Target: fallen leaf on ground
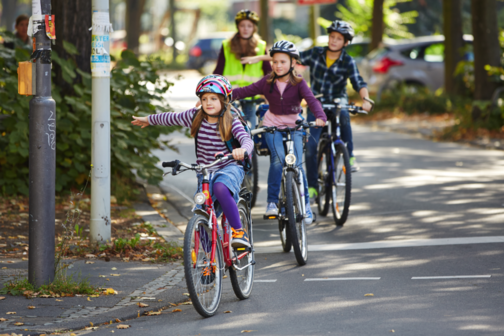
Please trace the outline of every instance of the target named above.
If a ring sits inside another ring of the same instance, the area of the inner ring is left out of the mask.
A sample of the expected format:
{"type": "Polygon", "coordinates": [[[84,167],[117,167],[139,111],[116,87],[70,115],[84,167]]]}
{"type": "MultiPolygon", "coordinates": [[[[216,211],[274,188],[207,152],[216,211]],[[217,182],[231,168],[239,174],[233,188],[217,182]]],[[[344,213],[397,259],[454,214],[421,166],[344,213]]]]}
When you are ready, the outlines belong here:
{"type": "Polygon", "coordinates": [[[25,257],[24,258],[23,256],[22,261],[27,261],[29,259],[25,257]]]}
{"type": "Polygon", "coordinates": [[[148,307],[150,305],[143,303],[139,302],[138,305],[139,307],[144,308],[144,307],[148,307]]]}
{"type": "Polygon", "coordinates": [[[126,329],[130,328],[130,325],[120,324],[117,326],[117,329],[126,329]]]}
{"type": "Polygon", "coordinates": [[[3,322],[8,320],[4,318],[0,318],[0,322],[3,322]]]}
{"type": "Polygon", "coordinates": [[[20,322],[15,322],[14,325],[19,326],[21,326],[25,324],[21,322],[20,322]]]}
{"type": "Polygon", "coordinates": [[[4,300],[6,298],[4,297],[0,297],[0,300],[4,300]]]}
{"type": "Polygon", "coordinates": [[[104,275],[99,275],[99,277],[103,278],[107,277],[104,275]]]}
{"type": "Polygon", "coordinates": [[[10,315],[16,314],[16,312],[8,312],[5,314],[10,315]]]}
{"type": "Polygon", "coordinates": [[[117,318],[114,320],[118,323],[122,321],[121,320],[117,318]]]}
{"type": "Polygon", "coordinates": [[[190,301],[186,301],[188,302],[184,302],[179,305],[190,305],[194,304],[190,301]]]}
{"type": "Polygon", "coordinates": [[[374,294],[370,293],[366,294],[363,296],[374,296],[374,294]]]}
{"type": "Polygon", "coordinates": [[[229,276],[225,275],[224,274],[223,279],[225,279],[229,276]]]}
{"type": "Polygon", "coordinates": [[[9,269],[6,267],[2,267],[2,269],[9,269]]]}
{"type": "Polygon", "coordinates": [[[34,309],[37,307],[33,306],[28,306],[28,309],[34,309]]]}
{"type": "Polygon", "coordinates": [[[120,274],[109,274],[112,276],[120,276],[120,274]]]}
{"type": "Polygon", "coordinates": [[[146,312],[145,315],[149,316],[160,315],[161,313],[161,311],[153,312],[155,311],[148,311],[150,312],[146,312]]]}
{"type": "Polygon", "coordinates": [[[61,302],[63,302],[63,300],[56,299],[56,301],[61,302]]]}
{"type": "Polygon", "coordinates": [[[118,268],[115,267],[111,268],[111,270],[118,270],[116,269],[118,268]]]}
{"type": "Polygon", "coordinates": [[[18,235],[17,238],[20,239],[27,239],[28,237],[22,235],[18,235]]]}
{"type": "Polygon", "coordinates": [[[71,333],[70,336],[76,336],[76,334],[75,333],[71,333]]]}
{"type": "Polygon", "coordinates": [[[224,311],[224,313],[232,313],[232,311],[224,311]]]}
{"type": "Polygon", "coordinates": [[[6,262],[8,263],[13,263],[15,262],[10,260],[8,261],[6,262]]]}
{"type": "Polygon", "coordinates": [[[395,333],[395,330],[391,329],[393,330],[390,330],[390,332],[395,333]]]}
{"type": "Polygon", "coordinates": [[[48,298],[52,296],[48,295],[44,294],[45,295],[41,295],[38,297],[43,298],[48,298]]]}
{"type": "Polygon", "coordinates": [[[242,330],[241,333],[249,333],[257,330],[242,330]]]}
{"type": "Polygon", "coordinates": [[[86,253],[85,258],[93,259],[91,258],[96,258],[96,255],[92,254],[87,254],[86,253]]]}
{"type": "Polygon", "coordinates": [[[117,294],[117,290],[116,292],[113,288],[107,288],[104,292],[104,294],[108,295],[112,295],[117,294]]]}
{"type": "Polygon", "coordinates": [[[88,298],[87,296],[87,301],[92,301],[89,296],[88,298]]]}
{"type": "Polygon", "coordinates": [[[91,321],[90,324],[92,328],[94,325],[91,321]]]}
{"type": "Polygon", "coordinates": [[[92,261],[86,261],[85,264],[94,264],[94,262],[92,261]]]}
{"type": "Polygon", "coordinates": [[[176,309],[172,310],[172,312],[182,312],[182,310],[180,309],[176,309]]]}
{"type": "Polygon", "coordinates": [[[189,293],[183,293],[183,295],[187,296],[191,296],[190,295],[189,293]]]}
{"type": "Polygon", "coordinates": [[[94,294],[96,295],[89,295],[89,297],[93,297],[94,298],[99,297],[99,294],[94,294]]]}
{"type": "Polygon", "coordinates": [[[99,328],[97,327],[85,327],[85,330],[96,330],[99,328]]]}

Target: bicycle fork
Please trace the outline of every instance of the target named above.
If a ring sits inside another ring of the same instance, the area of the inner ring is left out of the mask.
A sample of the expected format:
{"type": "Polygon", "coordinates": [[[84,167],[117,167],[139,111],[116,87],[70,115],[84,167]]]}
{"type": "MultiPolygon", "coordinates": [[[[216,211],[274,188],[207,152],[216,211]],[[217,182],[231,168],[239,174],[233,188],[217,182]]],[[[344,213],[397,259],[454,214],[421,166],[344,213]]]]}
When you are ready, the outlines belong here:
{"type": "MultiPolygon", "coordinates": [[[[298,186],[298,188],[301,200],[301,212],[303,215],[303,219],[306,214],[306,207],[305,196],[304,179],[300,170],[296,165],[297,158],[292,162],[288,162],[287,156],[291,155],[295,157],[294,142],[291,137],[291,133],[286,133],[287,138],[284,141],[286,149],[286,165],[283,170],[283,180],[285,180],[287,175],[287,171],[295,171],[295,181],[298,186]]],[[[285,183],[284,186],[285,189],[285,183]]]]}

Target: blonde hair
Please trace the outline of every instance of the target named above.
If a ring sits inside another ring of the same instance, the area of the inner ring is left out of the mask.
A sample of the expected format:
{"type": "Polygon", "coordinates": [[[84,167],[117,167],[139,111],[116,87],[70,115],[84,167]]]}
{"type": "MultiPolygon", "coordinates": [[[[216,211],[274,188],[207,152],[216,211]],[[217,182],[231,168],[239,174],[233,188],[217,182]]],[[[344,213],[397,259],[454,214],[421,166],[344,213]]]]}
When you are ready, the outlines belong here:
{"type": "MultiPolygon", "coordinates": [[[[232,137],[232,131],[233,117],[231,111],[231,104],[228,103],[228,98],[226,98],[222,95],[218,94],[218,97],[222,107],[227,106],[223,116],[219,118],[218,124],[218,128],[222,142],[229,141],[232,137]]],[[[207,113],[203,110],[203,106],[201,106],[193,120],[191,127],[191,136],[196,137],[197,134],[201,126],[203,119],[208,119],[207,113]]]]}

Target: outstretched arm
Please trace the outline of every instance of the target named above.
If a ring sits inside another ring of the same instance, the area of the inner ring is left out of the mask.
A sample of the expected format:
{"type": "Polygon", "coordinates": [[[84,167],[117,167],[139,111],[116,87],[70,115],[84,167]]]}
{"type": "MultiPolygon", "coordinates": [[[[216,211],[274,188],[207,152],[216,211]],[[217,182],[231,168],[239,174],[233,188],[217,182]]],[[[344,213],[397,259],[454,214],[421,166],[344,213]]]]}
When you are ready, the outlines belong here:
{"type": "Polygon", "coordinates": [[[148,119],[148,117],[139,117],[133,116],[133,118],[134,120],[130,123],[137,126],[141,126],[141,128],[144,128],[150,125],[148,119]]]}
{"type": "Polygon", "coordinates": [[[257,63],[261,61],[270,61],[273,59],[268,55],[259,55],[261,56],[256,56],[242,57],[241,59],[241,63],[244,64],[253,64],[257,63]]]}

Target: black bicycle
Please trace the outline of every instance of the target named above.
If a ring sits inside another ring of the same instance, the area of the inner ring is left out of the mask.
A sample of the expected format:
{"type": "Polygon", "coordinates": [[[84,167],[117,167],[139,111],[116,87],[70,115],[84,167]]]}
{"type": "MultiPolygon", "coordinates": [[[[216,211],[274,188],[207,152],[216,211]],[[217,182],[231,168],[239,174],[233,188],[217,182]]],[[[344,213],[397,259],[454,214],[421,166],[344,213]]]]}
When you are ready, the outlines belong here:
{"type": "Polygon", "coordinates": [[[281,183],[281,194],[278,206],[278,216],[264,216],[264,219],[278,219],[279,229],[282,247],[285,252],[289,252],[293,246],[295,256],[298,263],[301,266],[306,264],[308,256],[308,247],[305,220],[306,212],[305,205],[306,205],[304,189],[304,178],[300,169],[296,164],[296,158],[294,148],[294,141],[291,135],[296,131],[301,130],[316,126],[314,121],[308,124],[299,119],[294,127],[291,128],[287,127],[280,129],[276,127],[260,127],[252,131],[252,135],[268,132],[272,133],[277,132],[281,132],[283,137],[283,141],[286,157],[285,157],[281,183]]]}
{"type": "MultiPolygon", "coordinates": [[[[366,114],[368,113],[360,107],[353,104],[341,105],[339,98],[331,101],[322,97],[316,97],[321,101],[324,111],[328,117],[328,121],[322,132],[318,146],[318,154],[317,158],[318,166],[318,195],[316,201],[318,205],[318,214],[326,217],[331,206],[334,219],[338,226],[342,226],[346,221],[348,216],[351,197],[351,169],[349,155],[345,143],[341,140],[340,121],[340,114],[342,109],[347,109],[350,113],[355,114],[359,113],[366,114]]],[[[367,101],[374,105],[372,100],[367,101]]]]}

